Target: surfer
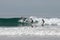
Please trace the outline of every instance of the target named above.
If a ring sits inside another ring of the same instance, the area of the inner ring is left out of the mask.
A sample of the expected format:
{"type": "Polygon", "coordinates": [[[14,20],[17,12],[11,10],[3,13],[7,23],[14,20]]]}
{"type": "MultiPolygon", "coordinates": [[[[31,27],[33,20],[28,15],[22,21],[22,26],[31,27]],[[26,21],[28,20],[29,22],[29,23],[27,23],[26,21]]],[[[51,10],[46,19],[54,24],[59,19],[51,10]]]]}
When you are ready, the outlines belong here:
{"type": "Polygon", "coordinates": [[[42,25],[43,27],[45,22],[43,18],[42,20],[42,25]]]}
{"type": "Polygon", "coordinates": [[[33,19],[31,17],[31,25],[32,23],[31,27],[33,28],[33,19]]]}
{"type": "Polygon", "coordinates": [[[27,19],[25,17],[21,17],[21,18],[23,21],[23,22],[27,19]]]}

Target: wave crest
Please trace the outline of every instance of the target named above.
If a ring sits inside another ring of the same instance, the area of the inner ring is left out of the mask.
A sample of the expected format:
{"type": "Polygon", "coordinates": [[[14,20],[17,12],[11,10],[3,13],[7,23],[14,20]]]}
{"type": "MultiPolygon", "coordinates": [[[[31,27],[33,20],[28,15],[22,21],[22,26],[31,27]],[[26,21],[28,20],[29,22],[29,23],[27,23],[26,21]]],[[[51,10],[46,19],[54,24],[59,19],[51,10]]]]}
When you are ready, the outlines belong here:
{"type": "Polygon", "coordinates": [[[37,24],[41,25],[42,23],[42,19],[44,19],[45,23],[43,24],[48,25],[60,25],[60,19],[58,18],[38,18],[33,16],[29,17],[31,18],[35,21],[39,21],[38,22],[37,24]]]}

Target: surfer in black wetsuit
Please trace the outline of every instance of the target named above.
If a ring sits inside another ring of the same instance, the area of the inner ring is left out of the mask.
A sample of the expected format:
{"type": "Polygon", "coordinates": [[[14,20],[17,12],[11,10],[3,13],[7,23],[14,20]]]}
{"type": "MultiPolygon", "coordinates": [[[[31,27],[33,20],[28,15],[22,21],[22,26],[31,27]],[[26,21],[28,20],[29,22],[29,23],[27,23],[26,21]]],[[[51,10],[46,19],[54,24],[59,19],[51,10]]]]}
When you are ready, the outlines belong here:
{"type": "MultiPolygon", "coordinates": [[[[31,24],[33,24],[33,21],[31,17],[31,24]]],[[[30,26],[33,28],[33,25],[30,26]]]]}
{"type": "Polygon", "coordinates": [[[43,27],[45,22],[43,18],[42,20],[42,25],[43,27]]]}
{"type": "Polygon", "coordinates": [[[24,22],[26,19],[25,17],[21,17],[21,18],[24,22]]]}

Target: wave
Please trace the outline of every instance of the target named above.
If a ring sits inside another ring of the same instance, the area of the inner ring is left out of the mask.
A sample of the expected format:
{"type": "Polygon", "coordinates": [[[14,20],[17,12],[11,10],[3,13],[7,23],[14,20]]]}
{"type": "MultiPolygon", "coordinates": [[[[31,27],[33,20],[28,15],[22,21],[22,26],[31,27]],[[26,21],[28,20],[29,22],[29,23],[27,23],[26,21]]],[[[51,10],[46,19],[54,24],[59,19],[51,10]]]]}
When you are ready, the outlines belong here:
{"type": "MultiPolygon", "coordinates": [[[[46,28],[42,27],[34,27],[36,28],[28,27],[12,27],[14,28],[8,27],[10,28],[0,28],[0,35],[4,35],[11,36],[20,36],[27,35],[34,36],[32,35],[40,36],[44,36],[48,35],[55,36],[60,36],[60,28],[50,28],[44,27],[46,28]]],[[[53,26],[52,25],[52,27],[53,27],[53,26]]]]}
{"type": "Polygon", "coordinates": [[[39,18],[33,16],[29,17],[31,18],[35,21],[37,21],[39,22],[35,25],[41,25],[42,23],[42,19],[44,19],[45,22],[44,25],[54,25],[52,26],[60,25],[60,19],[58,18],[45,18],[47,17],[43,18],[39,18]]]}
{"type": "Polygon", "coordinates": [[[22,19],[21,17],[19,18],[0,18],[0,26],[26,26],[31,25],[27,22],[21,22],[21,20],[24,20],[28,18],[23,17],[25,18],[22,19]]]}
{"type": "Polygon", "coordinates": [[[0,18],[0,26],[31,26],[33,24],[34,25],[41,26],[43,22],[42,19],[45,21],[44,24],[44,25],[48,25],[59,26],[60,24],[60,19],[58,18],[40,18],[32,16],[30,17],[26,18],[28,17],[25,17],[21,18],[23,17],[17,18],[0,18]],[[34,23],[30,23],[30,21],[31,17],[34,23]]]}

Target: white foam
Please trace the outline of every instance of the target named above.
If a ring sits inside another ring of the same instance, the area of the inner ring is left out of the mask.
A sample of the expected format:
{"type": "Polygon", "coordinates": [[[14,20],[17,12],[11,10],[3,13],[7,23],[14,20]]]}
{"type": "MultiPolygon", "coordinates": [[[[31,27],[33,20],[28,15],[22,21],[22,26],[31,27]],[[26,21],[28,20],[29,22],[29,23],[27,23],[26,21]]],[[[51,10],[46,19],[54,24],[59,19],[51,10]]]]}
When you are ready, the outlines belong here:
{"type": "Polygon", "coordinates": [[[49,35],[53,35],[60,36],[60,28],[51,28],[39,27],[33,27],[35,28],[29,27],[16,27],[14,28],[0,28],[0,35],[9,35],[14,36],[19,35],[17,36],[28,35],[37,35],[42,36],[49,35]]]}
{"type": "Polygon", "coordinates": [[[38,25],[41,25],[42,21],[42,19],[44,19],[45,23],[45,24],[52,25],[60,25],[60,19],[58,18],[48,18],[50,19],[47,18],[39,18],[31,16],[30,18],[32,18],[35,22],[37,20],[38,21],[38,25]]]}

